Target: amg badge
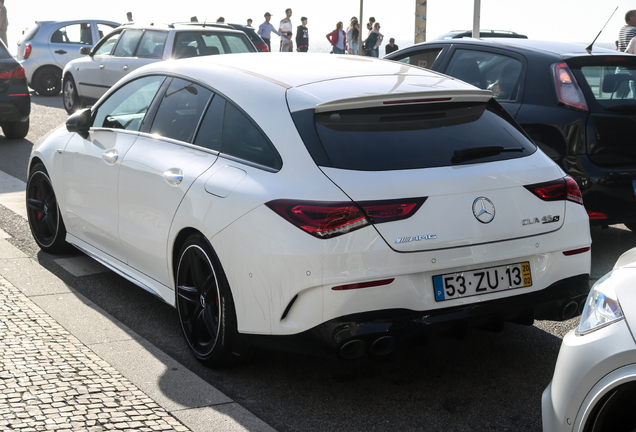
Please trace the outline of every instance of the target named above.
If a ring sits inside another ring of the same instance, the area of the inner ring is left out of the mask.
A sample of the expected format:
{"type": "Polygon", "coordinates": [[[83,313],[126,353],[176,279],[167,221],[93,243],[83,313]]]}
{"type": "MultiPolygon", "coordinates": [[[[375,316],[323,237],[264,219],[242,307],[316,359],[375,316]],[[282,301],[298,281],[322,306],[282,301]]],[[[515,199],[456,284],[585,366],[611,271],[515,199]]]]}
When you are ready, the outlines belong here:
{"type": "Polygon", "coordinates": [[[395,243],[403,243],[415,241],[428,240],[436,239],[437,238],[436,234],[427,234],[429,235],[424,235],[408,237],[398,238],[395,243]]]}

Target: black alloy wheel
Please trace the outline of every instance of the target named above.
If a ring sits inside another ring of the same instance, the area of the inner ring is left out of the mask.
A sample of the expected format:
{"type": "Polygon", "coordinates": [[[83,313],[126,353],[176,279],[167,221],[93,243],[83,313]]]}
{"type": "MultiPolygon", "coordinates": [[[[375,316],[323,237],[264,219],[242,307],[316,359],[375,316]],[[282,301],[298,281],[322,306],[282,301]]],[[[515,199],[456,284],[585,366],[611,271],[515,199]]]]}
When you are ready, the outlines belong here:
{"type": "Polygon", "coordinates": [[[176,304],[183,333],[189,348],[197,359],[211,367],[219,367],[229,365],[246,359],[248,351],[247,346],[239,338],[236,329],[236,320],[233,301],[226,279],[219,262],[207,240],[199,234],[194,234],[187,239],[179,255],[176,277],[176,304]]]}
{"type": "Polygon", "coordinates": [[[58,68],[51,66],[47,67],[44,67],[40,69],[34,74],[32,83],[36,92],[43,96],[54,96],[59,94],[62,86],[61,79],[61,72],[58,68]]]}
{"type": "Polygon", "coordinates": [[[37,164],[32,169],[28,181],[26,190],[27,210],[27,216],[32,234],[39,247],[44,251],[53,254],[58,254],[66,252],[70,249],[69,244],[65,242],[66,230],[60,214],[52,184],[45,167],[41,164],[37,164]]]}

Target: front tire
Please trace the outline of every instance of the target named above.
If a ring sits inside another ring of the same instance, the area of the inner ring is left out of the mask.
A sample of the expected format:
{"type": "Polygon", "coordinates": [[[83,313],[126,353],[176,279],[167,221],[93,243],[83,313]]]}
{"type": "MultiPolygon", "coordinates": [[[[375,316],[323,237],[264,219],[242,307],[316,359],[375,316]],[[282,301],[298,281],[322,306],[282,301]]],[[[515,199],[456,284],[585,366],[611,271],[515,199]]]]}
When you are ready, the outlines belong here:
{"type": "Polygon", "coordinates": [[[65,240],[66,234],[66,230],[60,214],[52,184],[44,165],[40,164],[36,164],[32,169],[28,179],[26,191],[27,205],[27,216],[32,234],[39,247],[44,251],[53,254],[60,254],[70,250],[70,246],[65,240]]]}
{"type": "Polygon", "coordinates": [[[247,344],[241,340],[237,330],[237,323],[233,299],[226,278],[216,255],[205,237],[199,234],[193,234],[185,242],[180,251],[176,275],[176,304],[183,334],[192,353],[200,361],[210,367],[219,367],[231,365],[247,358],[250,350],[247,344]]]}
{"type": "Polygon", "coordinates": [[[82,107],[79,98],[77,91],[76,85],[72,76],[68,75],[64,78],[63,87],[63,103],[66,110],[68,114],[72,114],[76,111],[82,107]]]}
{"type": "Polygon", "coordinates": [[[48,67],[44,67],[38,70],[34,75],[32,84],[37,93],[43,96],[54,96],[59,94],[62,86],[61,79],[61,71],[55,67],[50,66],[48,67]]]}
{"type": "Polygon", "coordinates": [[[22,139],[26,137],[29,131],[30,125],[30,119],[28,119],[24,122],[16,122],[2,125],[2,129],[4,134],[7,139],[22,139]]]}

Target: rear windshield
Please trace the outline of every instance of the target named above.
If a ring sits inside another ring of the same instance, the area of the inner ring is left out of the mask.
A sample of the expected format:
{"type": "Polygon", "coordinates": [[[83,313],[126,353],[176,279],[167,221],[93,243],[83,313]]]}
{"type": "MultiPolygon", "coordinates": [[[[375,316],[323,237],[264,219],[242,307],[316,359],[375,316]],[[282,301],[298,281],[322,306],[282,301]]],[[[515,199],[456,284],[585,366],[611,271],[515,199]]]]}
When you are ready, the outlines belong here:
{"type": "Polygon", "coordinates": [[[631,111],[636,110],[636,62],[626,57],[615,57],[613,62],[611,58],[599,58],[596,64],[581,65],[579,73],[574,66],[573,70],[579,79],[582,77],[584,82],[588,88],[588,99],[590,94],[601,107],[607,110],[616,111],[629,110],[631,111]]]}
{"type": "Polygon", "coordinates": [[[315,113],[314,118],[316,140],[307,130],[310,126],[305,114],[295,113],[294,118],[304,140],[316,163],[320,165],[352,170],[375,171],[413,169],[438,167],[501,160],[527,156],[537,149],[497,102],[492,100],[487,103],[441,103],[393,106],[315,113]]]}
{"type": "Polygon", "coordinates": [[[18,44],[32,40],[37,33],[40,27],[40,23],[36,23],[36,24],[28,28],[21,38],[18,42],[18,44]]]}

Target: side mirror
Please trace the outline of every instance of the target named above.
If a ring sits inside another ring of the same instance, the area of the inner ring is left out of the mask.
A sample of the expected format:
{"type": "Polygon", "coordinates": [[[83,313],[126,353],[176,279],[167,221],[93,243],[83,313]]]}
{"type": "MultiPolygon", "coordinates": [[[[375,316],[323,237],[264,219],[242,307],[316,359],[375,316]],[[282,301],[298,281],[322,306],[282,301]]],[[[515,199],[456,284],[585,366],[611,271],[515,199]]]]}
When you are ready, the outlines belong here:
{"type": "Polygon", "coordinates": [[[87,138],[91,125],[91,108],[86,108],[76,112],[69,116],[66,122],[66,127],[69,132],[77,133],[84,138],[87,138]]]}
{"type": "Polygon", "coordinates": [[[81,47],[79,52],[80,52],[81,55],[90,55],[91,53],[92,48],[90,47],[81,47]]]}

